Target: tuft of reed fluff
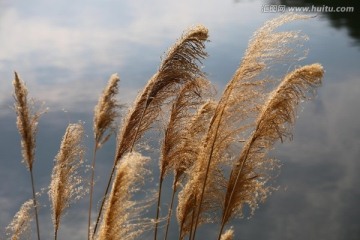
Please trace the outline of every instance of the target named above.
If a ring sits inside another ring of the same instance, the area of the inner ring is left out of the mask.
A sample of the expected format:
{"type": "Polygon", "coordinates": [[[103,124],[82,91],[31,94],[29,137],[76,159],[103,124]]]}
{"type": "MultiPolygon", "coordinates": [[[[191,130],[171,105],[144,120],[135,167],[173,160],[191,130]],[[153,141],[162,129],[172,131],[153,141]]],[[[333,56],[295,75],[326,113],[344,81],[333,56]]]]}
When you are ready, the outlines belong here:
{"type": "MultiPolygon", "coordinates": [[[[275,30],[280,26],[291,21],[308,18],[306,16],[291,14],[287,14],[266,22],[265,25],[255,32],[253,39],[251,40],[239,67],[226,87],[213,116],[201,152],[197,161],[199,165],[192,174],[192,180],[187,183],[193,185],[186,188],[190,191],[194,192],[188,196],[195,195],[198,202],[194,204],[198,209],[196,210],[193,239],[203,214],[206,214],[202,203],[212,201],[212,190],[210,195],[206,194],[209,175],[216,174],[221,164],[228,161],[228,152],[231,146],[238,142],[246,137],[253,126],[252,119],[257,116],[266,92],[266,88],[269,83],[270,79],[267,75],[267,70],[276,64],[292,60],[295,53],[293,49],[295,43],[306,38],[297,32],[276,32],[275,30]]],[[[187,216],[189,219],[193,216],[187,216]]]]}
{"type": "Polygon", "coordinates": [[[233,240],[234,238],[234,231],[233,229],[229,229],[224,233],[222,234],[220,240],[233,240]]]}
{"type": "Polygon", "coordinates": [[[21,136],[21,145],[23,160],[26,166],[30,173],[34,208],[36,221],[37,235],[38,240],[40,240],[40,232],[38,216],[38,212],[36,196],[35,191],[35,186],[33,174],[33,164],[35,160],[36,138],[37,128],[39,119],[43,111],[38,110],[36,111],[31,107],[33,107],[31,103],[29,103],[28,96],[28,91],[26,87],[24,82],[20,79],[17,73],[15,72],[15,77],[13,81],[15,105],[14,108],[17,115],[17,127],[21,136]]]}
{"type": "Polygon", "coordinates": [[[52,209],[52,217],[54,228],[54,238],[57,239],[57,234],[60,224],[61,217],[72,202],[79,199],[83,195],[85,190],[82,185],[82,179],[78,171],[83,163],[84,147],[82,144],[84,132],[82,123],[76,123],[74,124],[69,124],[63,137],[59,151],[55,158],[55,165],[52,172],[51,181],[48,192],[52,209]]]}
{"type": "Polygon", "coordinates": [[[286,138],[291,137],[291,128],[294,124],[296,115],[296,108],[301,101],[307,99],[307,93],[321,84],[321,80],[324,72],[321,64],[314,64],[302,67],[286,75],[284,79],[274,91],[270,94],[269,98],[261,110],[256,122],[256,128],[245,144],[238,158],[235,162],[228,183],[225,196],[220,234],[223,228],[232,216],[242,215],[243,204],[248,204],[252,210],[256,209],[259,202],[265,200],[269,192],[269,188],[266,184],[269,179],[267,172],[272,170],[273,165],[271,159],[266,159],[266,154],[278,140],[282,141],[286,138]]]}
{"type": "Polygon", "coordinates": [[[94,229],[94,233],[96,232],[98,223],[100,219],[105,199],[108,193],[115,169],[117,164],[125,153],[133,150],[134,145],[151,126],[161,112],[161,108],[165,101],[176,95],[182,85],[204,76],[204,74],[198,64],[207,56],[204,44],[208,37],[208,30],[201,24],[190,29],[170,48],[162,61],[158,71],[152,77],[148,82],[144,89],[138,96],[133,107],[131,108],[126,117],[117,138],[117,148],[114,160],[114,163],[100,208],[94,229]]]}
{"type": "Polygon", "coordinates": [[[91,168],[90,192],[89,197],[88,224],[88,240],[90,240],[92,203],[93,196],[94,180],[96,159],[96,155],[97,151],[110,137],[115,130],[114,124],[115,120],[119,115],[117,110],[120,106],[116,100],[116,96],[118,93],[118,84],[120,80],[119,76],[116,74],[112,74],[105,89],[103,91],[94,110],[94,121],[93,125],[94,135],[94,141],[93,158],[91,168]]]}
{"type": "Polygon", "coordinates": [[[148,171],[145,168],[145,164],[148,162],[149,158],[143,156],[137,152],[132,152],[125,155],[122,161],[118,164],[113,182],[111,191],[105,205],[103,218],[99,228],[98,234],[94,239],[101,240],[109,240],[120,239],[127,240],[134,239],[142,234],[145,229],[144,224],[139,217],[139,216],[146,206],[140,201],[134,200],[133,197],[134,193],[138,191],[140,186],[143,182],[148,171]]]}
{"type": "Polygon", "coordinates": [[[20,209],[15,215],[13,219],[10,224],[6,228],[8,235],[11,235],[11,240],[18,240],[22,239],[21,237],[26,235],[30,229],[30,223],[32,219],[32,215],[30,212],[32,211],[33,205],[33,201],[34,200],[30,199],[23,204],[20,209]]]}

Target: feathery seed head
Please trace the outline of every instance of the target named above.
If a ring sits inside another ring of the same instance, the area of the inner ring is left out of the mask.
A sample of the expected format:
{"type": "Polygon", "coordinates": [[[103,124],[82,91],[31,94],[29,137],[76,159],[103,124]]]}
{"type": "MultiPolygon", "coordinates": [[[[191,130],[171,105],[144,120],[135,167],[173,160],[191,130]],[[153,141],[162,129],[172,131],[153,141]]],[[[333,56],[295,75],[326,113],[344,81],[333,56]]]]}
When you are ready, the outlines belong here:
{"type": "Polygon", "coordinates": [[[75,124],[69,124],[63,137],[59,151],[55,158],[55,165],[53,169],[49,191],[49,195],[52,207],[52,216],[55,229],[58,229],[60,224],[60,219],[63,214],[65,209],[69,207],[71,203],[77,200],[86,193],[82,183],[82,178],[79,174],[78,170],[83,164],[84,147],[82,144],[84,132],[83,123],[77,123],[75,124]]]}
{"type": "Polygon", "coordinates": [[[23,81],[19,77],[15,71],[15,77],[13,81],[14,88],[14,92],[15,104],[14,108],[17,115],[17,127],[21,136],[21,144],[22,150],[23,160],[29,170],[32,170],[34,159],[35,161],[36,136],[38,122],[40,115],[44,112],[39,110],[35,111],[31,108],[34,107],[29,103],[28,96],[28,91],[23,81]]]}
{"type": "Polygon", "coordinates": [[[98,145],[97,147],[101,147],[101,145],[107,141],[115,127],[114,122],[118,115],[117,111],[120,105],[117,102],[116,98],[115,98],[118,93],[118,83],[120,80],[118,74],[112,74],[107,85],[99,99],[98,103],[95,107],[94,112],[94,127],[93,125],[94,131],[95,139],[98,145]],[[106,136],[103,135],[110,129],[110,133],[106,136]]]}
{"type": "Polygon", "coordinates": [[[32,211],[33,207],[33,200],[28,200],[23,204],[18,212],[17,212],[12,221],[7,227],[6,229],[8,233],[8,235],[11,235],[11,240],[20,240],[21,236],[25,235],[27,231],[30,231],[30,223],[32,219],[32,213],[29,211],[32,211]]]}

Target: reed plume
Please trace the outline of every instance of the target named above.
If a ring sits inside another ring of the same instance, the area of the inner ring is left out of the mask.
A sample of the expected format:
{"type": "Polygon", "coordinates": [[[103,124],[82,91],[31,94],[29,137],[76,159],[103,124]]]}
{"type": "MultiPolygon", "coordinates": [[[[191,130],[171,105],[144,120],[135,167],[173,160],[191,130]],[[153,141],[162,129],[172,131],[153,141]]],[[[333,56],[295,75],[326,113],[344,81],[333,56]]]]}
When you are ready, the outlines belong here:
{"type": "Polygon", "coordinates": [[[160,113],[161,108],[164,102],[176,95],[183,84],[193,81],[198,78],[205,76],[198,65],[199,62],[207,56],[204,43],[208,37],[208,31],[203,25],[198,25],[188,30],[169,50],[162,62],[156,74],[150,79],[142,92],[138,96],[132,109],[128,112],[117,138],[118,143],[113,165],[107,186],[94,229],[95,234],[97,226],[100,219],[104,202],[108,193],[114,172],[117,164],[126,152],[131,152],[135,144],[148,129],[157,118],[160,113]]]}
{"type": "Polygon", "coordinates": [[[114,122],[119,113],[117,111],[120,106],[115,98],[118,93],[118,83],[120,80],[117,74],[112,74],[107,85],[99,99],[98,103],[95,107],[94,112],[94,123],[93,127],[94,133],[94,141],[93,158],[91,170],[90,190],[89,199],[88,222],[88,239],[90,239],[92,202],[93,196],[94,181],[96,158],[96,154],[98,149],[109,139],[111,135],[115,130],[114,122]]]}
{"type": "Polygon", "coordinates": [[[37,234],[38,240],[40,240],[40,232],[38,216],[38,212],[34,179],[33,174],[33,164],[35,160],[36,138],[37,128],[39,119],[43,111],[38,110],[36,111],[32,108],[33,106],[29,103],[28,98],[28,91],[23,81],[19,77],[15,71],[15,79],[13,80],[14,92],[15,104],[14,108],[17,115],[17,127],[21,136],[21,145],[23,160],[26,166],[30,173],[32,190],[33,200],[36,222],[37,234]]]}
{"type": "Polygon", "coordinates": [[[138,218],[145,207],[141,201],[137,201],[132,199],[135,192],[139,191],[139,185],[143,184],[144,178],[148,171],[144,168],[149,159],[136,152],[132,152],[125,155],[122,161],[117,166],[117,168],[112,186],[112,189],[106,202],[104,210],[104,215],[101,223],[99,227],[98,236],[94,239],[103,240],[111,240],[120,239],[127,240],[134,239],[142,234],[145,228],[142,221],[138,218]]]}
{"type": "Polygon", "coordinates": [[[93,124],[95,142],[97,143],[96,148],[100,148],[109,138],[111,135],[111,133],[115,131],[114,121],[119,115],[117,111],[120,106],[116,100],[116,96],[118,93],[118,84],[120,80],[119,76],[117,74],[113,74],[110,78],[106,87],[103,91],[96,106],[94,110],[94,126],[93,124]],[[107,131],[111,131],[107,134],[106,133],[107,131]]]}
{"type": "Polygon", "coordinates": [[[48,192],[52,208],[52,217],[54,228],[54,239],[56,240],[61,218],[64,213],[65,209],[69,207],[72,202],[80,198],[84,193],[84,189],[82,185],[82,179],[78,171],[83,162],[84,147],[83,147],[82,143],[84,131],[83,126],[80,122],[75,124],[69,124],[63,137],[59,151],[55,158],[55,165],[52,172],[51,181],[48,192]]]}
{"type": "Polygon", "coordinates": [[[32,199],[27,201],[22,205],[20,209],[15,215],[12,221],[7,227],[6,229],[9,235],[11,235],[11,240],[20,240],[22,235],[23,237],[30,229],[30,223],[32,219],[32,214],[29,212],[32,210],[33,206],[33,201],[32,199]]]}
{"type": "Polygon", "coordinates": [[[216,104],[213,100],[208,100],[197,110],[193,116],[188,118],[187,121],[182,128],[180,139],[182,139],[181,145],[177,144],[180,150],[173,157],[172,155],[174,177],[172,187],[171,201],[168,209],[168,213],[165,234],[165,239],[167,239],[169,229],[173,206],[175,194],[177,191],[178,187],[185,179],[185,172],[189,170],[193,165],[197,157],[199,149],[200,149],[198,144],[202,139],[207,129],[209,122],[214,112],[216,104]]]}
{"type": "Polygon", "coordinates": [[[291,136],[291,128],[294,124],[296,115],[296,108],[299,103],[307,98],[307,92],[319,86],[324,72],[322,66],[318,64],[314,64],[299,68],[285,76],[284,80],[281,83],[270,95],[268,100],[262,109],[256,121],[256,126],[255,130],[246,142],[239,157],[234,164],[227,187],[226,192],[223,210],[221,229],[219,235],[219,240],[223,228],[232,216],[238,215],[242,215],[243,204],[248,204],[253,211],[256,208],[259,202],[265,200],[269,192],[269,187],[265,185],[269,179],[267,172],[271,170],[273,164],[270,159],[266,159],[266,154],[272,147],[276,141],[285,139],[291,136]]]}
{"type": "Polygon", "coordinates": [[[194,222],[194,231],[192,239],[195,238],[196,230],[201,219],[201,214],[204,214],[203,201],[212,202],[213,192],[211,191],[207,194],[209,175],[216,175],[222,163],[228,161],[229,151],[230,147],[246,137],[253,126],[252,119],[257,116],[264,101],[265,92],[270,80],[266,70],[278,63],[287,62],[294,59],[293,55],[296,53],[292,45],[306,38],[297,32],[274,32],[277,28],[285,23],[296,20],[309,18],[305,16],[293,14],[287,14],[269,21],[255,33],[252,40],[251,40],[239,67],[231,80],[227,85],[215,111],[215,113],[211,121],[197,164],[189,182],[189,186],[184,188],[183,191],[192,191],[192,193],[183,194],[185,203],[191,199],[186,199],[186,195],[191,196],[195,196],[197,202],[192,205],[197,207],[195,217],[195,221],[192,220],[191,210],[186,218],[191,218],[186,222],[194,222]]]}
{"type": "MultiPolygon", "coordinates": [[[[188,149],[184,148],[184,144],[186,141],[187,129],[183,126],[186,126],[194,110],[204,101],[203,99],[204,95],[209,95],[209,81],[200,78],[187,83],[182,87],[171,108],[169,120],[165,132],[164,140],[161,147],[160,168],[158,198],[155,225],[155,234],[157,231],[159,214],[162,188],[162,184],[165,177],[178,163],[184,154],[186,154],[188,149]]],[[[156,233],[155,238],[156,240],[156,233]]]]}
{"type": "Polygon", "coordinates": [[[224,233],[222,234],[220,240],[230,240],[234,239],[234,231],[233,229],[229,229],[224,233]]]}

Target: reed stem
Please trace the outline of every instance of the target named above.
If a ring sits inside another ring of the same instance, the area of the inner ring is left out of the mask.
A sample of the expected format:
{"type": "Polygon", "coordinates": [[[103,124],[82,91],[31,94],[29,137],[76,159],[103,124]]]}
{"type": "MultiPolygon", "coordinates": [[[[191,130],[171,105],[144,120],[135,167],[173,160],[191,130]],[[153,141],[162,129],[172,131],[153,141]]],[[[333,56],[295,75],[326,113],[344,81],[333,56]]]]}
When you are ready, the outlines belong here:
{"type": "Polygon", "coordinates": [[[172,210],[175,196],[176,190],[177,192],[176,185],[177,181],[175,178],[173,184],[172,190],[173,188],[172,194],[171,201],[168,211],[167,221],[165,235],[164,240],[167,240],[168,232],[171,219],[172,214],[172,210]]]}
{"type": "Polygon", "coordinates": [[[35,187],[33,173],[32,169],[30,169],[31,183],[32,187],[33,201],[34,208],[36,221],[37,236],[38,240],[40,240],[40,231],[38,215],[38,211],[36,198],[35,187]]]}
{"type": "Polygon", "coordinates": [[[94,144],[93,157],[91,169],[92,171],[91,175],[90,188],[89,204],[88,217],[88,240],[90,240],[91,222],[92,203],[93,195],[94,181],[96,156],[97,151],[98,141],[96,140],[94,144]]]}
{"type": "Polygon", "coordinates": [[[103,208],[105,203],[106,198],[108,194],[112,180],[112,178],[114,174],[116,167],[115,162],[114,162],[108,183],[103,197],[99,211],[96,222],[94,228],[93,232],[93,236],[95,236],[97,229],[97,228],[99,224],[102,213],[103,208]]]}
{"type": "Polygon", "coordinates": [[[157,206],[156,216],[155,223],[154,236],[154,240],[158,239],[157,238],[158,222],[160,209],[161,195],[163,179],[162,174],[160,174],[159,185],[158,195],[157,206]]]}

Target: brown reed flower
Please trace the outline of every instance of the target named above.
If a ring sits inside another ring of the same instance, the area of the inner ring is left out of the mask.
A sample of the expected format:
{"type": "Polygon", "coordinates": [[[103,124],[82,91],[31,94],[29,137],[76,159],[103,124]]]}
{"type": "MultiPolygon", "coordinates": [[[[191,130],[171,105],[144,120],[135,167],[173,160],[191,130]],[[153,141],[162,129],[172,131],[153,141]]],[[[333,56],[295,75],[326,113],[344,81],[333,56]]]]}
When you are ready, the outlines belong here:
{"type": "Polygon", "coordinates": [[[79,199],[83,195],[85,190],[82,185],[82,177],[80,176],[78,171],[83,163],[84,148],[82,144],[84,131],[83,126],[80,122],[75,124],[69,124],[63,137],[59,151],[55,158],[55,165],[52,172],[51,181],[48,192],[52,208],[52,216],[54,228],[54,236],[57,240],[57,233],[60,225],[60,221],[65,209],[69,207],[72,202],[79,199]]]}
{"type": "Polygon", "coordinates": [[[94,233],[96,232],[98,223],[100,219],[104,202],[108,193],[115,169],[117,164],[125,153],[133,150],[134,145],[151,126],[161,112],[161,108],[166,100],[173,97],[185,83],[189,82],[205,75],[197,64],[207,56],[204,43],[208,37],[208,31],[203,25],[198,25],[188,30],[169,50],[162,62],[156,74],[150,79],[142,92],[138,96],[133,107],[131,108],[126,117],[117,138],[118,143],[113,166],[107,186],[94,229],[94,233]]]}
{"type": "Polygon", "coordinates": [[[14,108],[17,115],[17,127],[21,136],[21,145],[23,160],[26,166],[30,173],[34,207],[38,240],[40,240],[40,230],[39,225],[37,203],[35,191],[35,186],[33,174],[33,164],[35,160],[36,138],[37,129],[38,123],[40,117],[44,111],[42,110],[34,110],[33,105],[33,101],[29,103],[28,96],[28,91],[26,87],[24,82],[20,79],[17,73],[15,71],[15,79],[13,80],[15,104],[14,108]]]}
{"type": "MultiPolygon", "coordinates": [[[[206,219],[212,219],[205,216],[201,221],[202,214],[206,214],[206,208],[203,208],[203,202],[214,202],[211,198],[218,195],[211,190],[208,182],[209,176],[218,176],[220,165],[229,160],[228,150],[242,139],[246,139],[254,125],[252,121],[258,114],[264,101],[267,86],[270,80],[267,70],[276,64],[292,60],[295,53],[293,49],[295,43],[307,38],[296,32],[274,32],[277,28],[285,23],[296,20],[309,18],[305,16],[293,14],[287,14],[269,21],[255,33],[253,39],[251,40],[240,65],[230,82],[228,83],[216,109],[196,164],[199,165],[194,168],[195,172],[191,173],[190,185],[182,190],[193,192],[181,195],[184,196],[197,196],[195,198],[198,202],[193,204],[197,208],[195,216],[195,221],[192,220],[192,210],[188,214],[186,222],[194,224],[194,238],[199,222],[206,222],[206,219]],[[209,194],[205,193],[209,190],[209,194]]],[[[183,201],[188,201],[184,197],[183,201]]]]}
{"type": "Polygon", "coordinates": [[[112,74],[107,85],[99,99],[98,103],[95,107],[94,112],[94,127],[93,125],[95,141],[97,144],[97,148],[101,147],[103,143],[104,143],[108,140],[115,128],[114,123],[115,119],[119,115],[117,111],[120,106],[115,98],[118,93],[118,84],[120,80],[118,74],[112,74]],[[111,131],[106,136],[105,134],[109,130],[111,131]]]}
{"type": "Polygon", "coordinates": [[[11,240],[20,240],[21,236],[25,236],[30,230],[30,223],[32,219],[32,214],[29,212],[32,210],[33,206],[33,201],[34,200],[30,199],[23,204],[20,209],[15,215],[13,219],[6,229],[9,235],[11,235],[11,240]]]}
{"type": "Polygon", "coordinates": [[[138,190],[139,185],[143,183],[145,177],[148,171],[144,168],[149,159],[136,152],[131,152],[124,156],[123,160],[118,164],[111,191],[105,205],[103,218],[99,229],[98,236],[94,239],[103,240],[109,240],[122,239],[127,240],[134,239],[142,234],[146,227],[144,222],[139,219],[139,216],[143,210],[148,206],[139,200],[134,200],[133,197],[134,193],[138,190]]]}
{"type": "Polygon", "coordinates": [[[248,204],[253,211],[257,208],[258,202],[265,200],[270,190],[266,184],[269,179],[267,172],[272,170],[272,161],[266,158],[267,153],[278,140],[282,141],[291,136],[291,129],[295,122],[296,112],[296,108],[301,101],[307,99],[307,92],[320,85],[324,72],[322,66],[318,64],[313,64],[302,67],[288,74],[277,88],[270,95],[268,100],[264,105],[256,122],[256,129],[246,142],[239,157],[234,164],[227,187],[226,192],[223,210],[222,223],[222,229],[232,216],[242,215],[243,204],[248,204]]]}

